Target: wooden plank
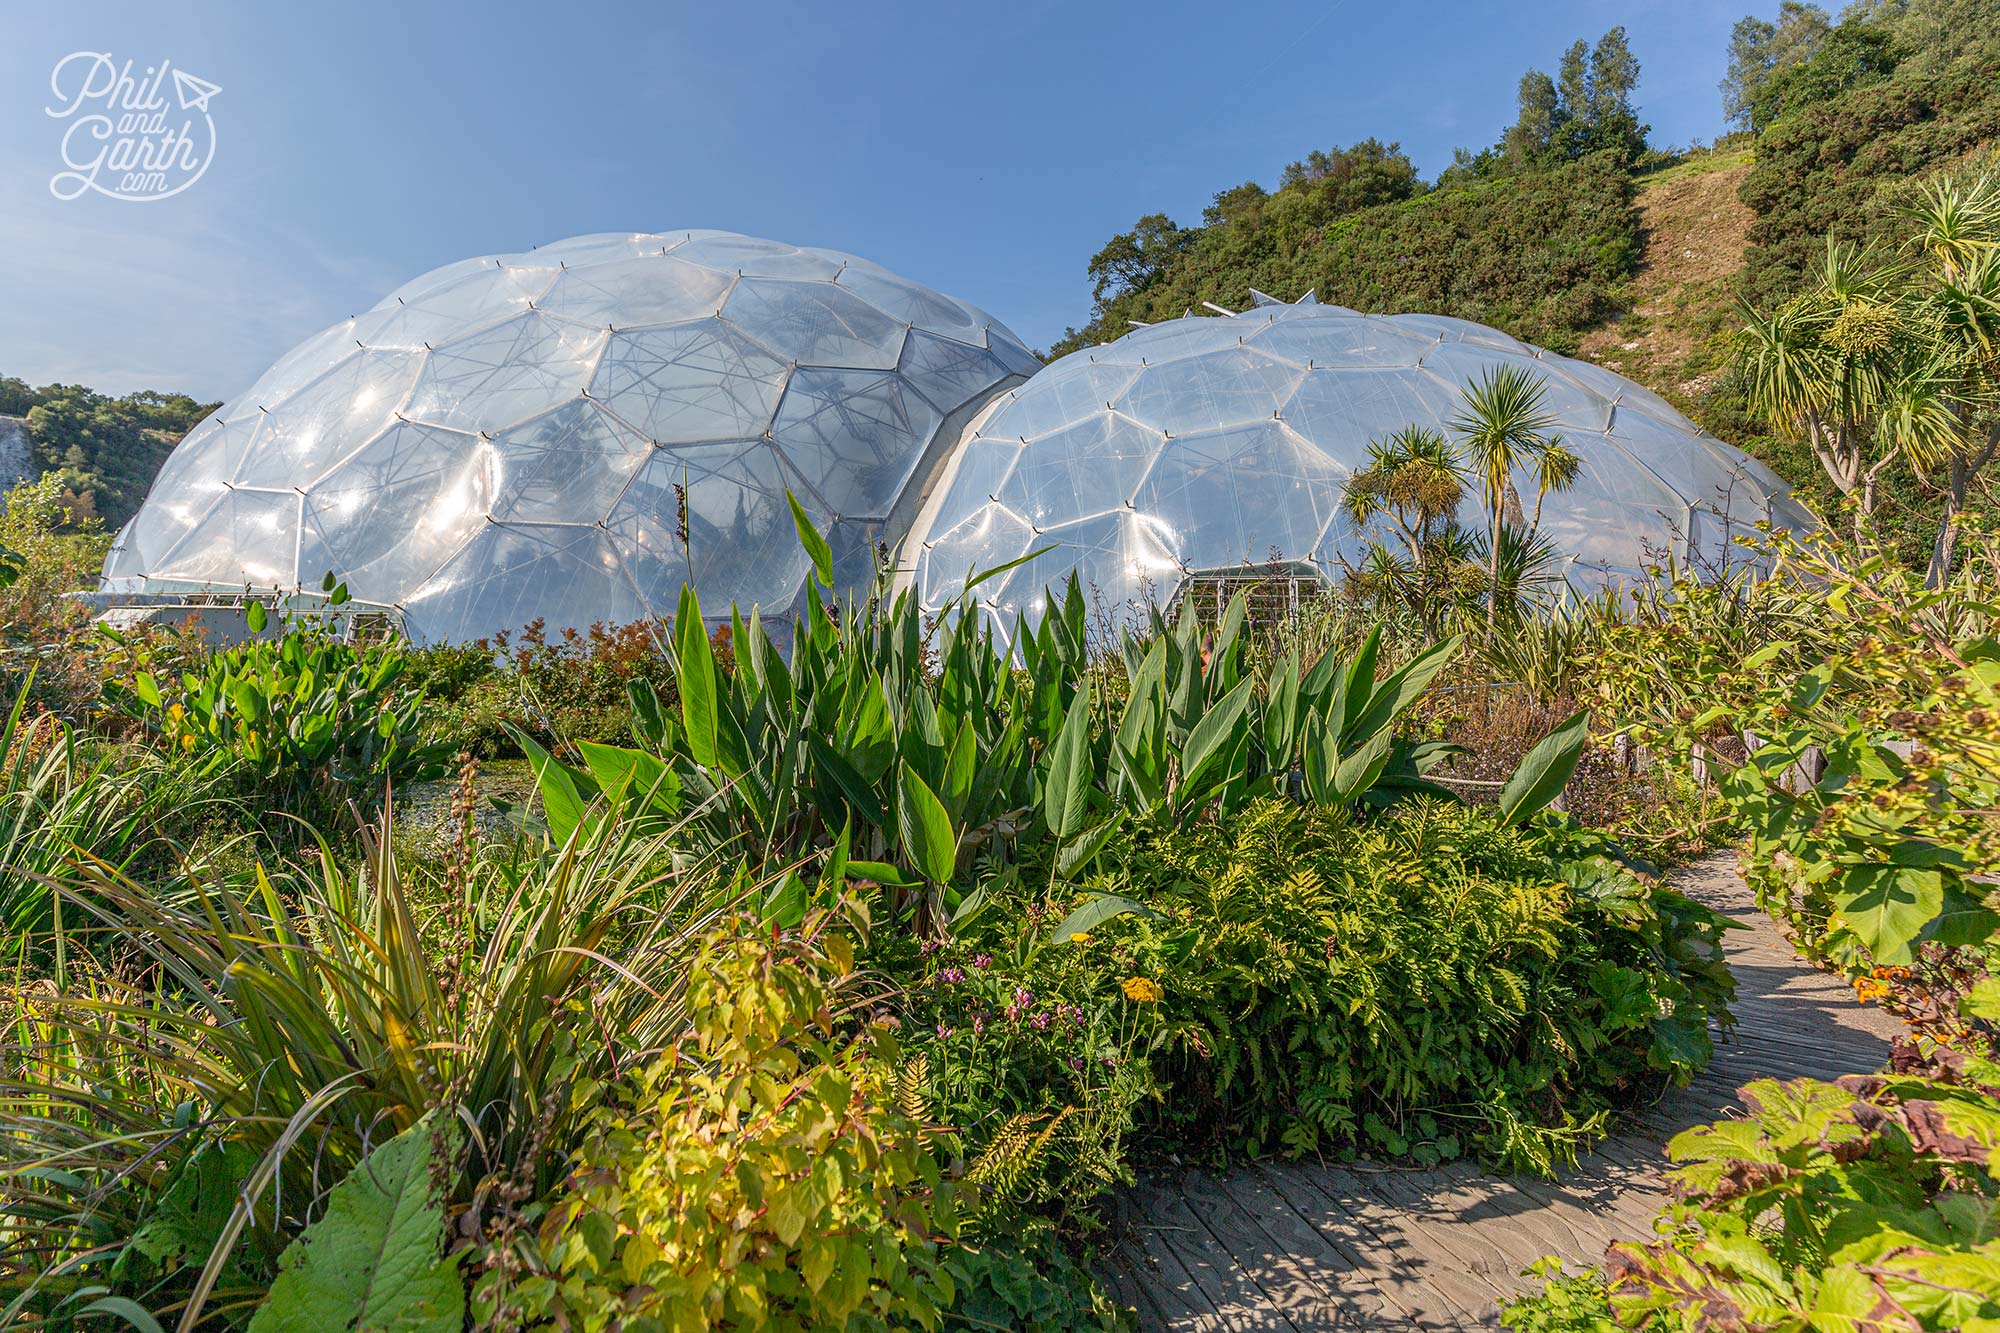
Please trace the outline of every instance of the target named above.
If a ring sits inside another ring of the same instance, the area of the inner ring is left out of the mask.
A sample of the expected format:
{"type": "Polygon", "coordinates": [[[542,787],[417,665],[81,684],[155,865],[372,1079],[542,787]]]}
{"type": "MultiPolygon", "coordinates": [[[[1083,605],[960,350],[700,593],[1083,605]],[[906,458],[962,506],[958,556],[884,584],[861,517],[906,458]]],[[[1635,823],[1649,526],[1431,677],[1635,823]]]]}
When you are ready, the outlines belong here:
{"type": "Polygon", "coordinates": [[[1414,1327],[1452,1329],[1482,1326],[1482,1313],[1491,1305],[1491,1291],[1464,1273],[1447,1266],[1440,1267],[1435,1256],[1424,1253],[1409,1232],[1405,1215],[1371,1193],[1362,1179],[1342,1168],[1289,1165],[1264,1168],[1266,1175],[1297,1210],[1323,1232],[1348,1229],[1365,1243],[1358,1246],[1371,1281],[1409,1314],[1414,1327]]]}
{"type": "MultiPolygon", "coordinates": [[[[1216,1333],[1224,1327],[1217,1309],[1201,1283],[1150,1221],[1134,1223],[1132,1232],[1142,1248],[1142,1264],[1134,1264],[1134,1272],[1147,1281],[1148,1293],[1159,1321],[1155,1327],[1179,1333],[1216,1333]]],[[[1139,1209],[1158,1192],[1142,1183],[1131,1197],[1139,1209]]]]}
{"type": "Polygon", "coordinates": [[[1856,1002],[1841,980],[1802,961],[1775,922],[1758,910],[1731,857],[1716,856],[1675,877],[1683,892],[1736,916],[1744,928],[1725,934],[1725,954],[1740,985],[1733,1039],[1718,1035],[1714,1059],[1690,1084],[1628,1111],[1620,1131],[1552,1180],[1491,1177],[1462,1162],[1427,1171],[1260,1164],[1218,1179],[1196,1174],[1150,1185],[1134,1200],[1147,1214],[1137,1233],[1144,1253],[1129,1269],[1151,1306],[1149,1327],[1198,1330],[1455,1329],[1493,1326],[1498,1300],[1526,1286],[1518,1270],[1545,1252],[1575,1264],[1596,1263],[1610,1239],[1649,1239],[1653,1217],[1666,1197],[1666,1139],[1696,1123],[1745,1114],[1735,1090],[1757,1078],[1830,1078],[1879,1068],[1901,1028],[1895,1017],[1856,1002]]]}
{"type": "Polygon", "coordinates": [[[1208,1326],[1231,1333],[1300,1333],[1279,1310],[1271,1308],[1258,1287],[1238,1268],[1229,1252],[1217,1242],[1181,1193],[1178,1182],[1142,1188],[1138,1201],[1153,1221],[1146,1230],[1149,1238],[1155,1238],[1178,1260],[1213,1309],[1214,1323],[1208,1326]]]}
{"type": "Polygon", "coordinates": [[[1260,1171],[1238,1169],[1223,1182],[1197,1172],[1184,1181],[1184,1195],[1216,1236],[1230,1248],[1238,1263],[1299,1328],[1369,1327],[1405,1314],[1370,1279],[1357,1257],[1340,1253],[1274,1190],[1260,1171]]]}

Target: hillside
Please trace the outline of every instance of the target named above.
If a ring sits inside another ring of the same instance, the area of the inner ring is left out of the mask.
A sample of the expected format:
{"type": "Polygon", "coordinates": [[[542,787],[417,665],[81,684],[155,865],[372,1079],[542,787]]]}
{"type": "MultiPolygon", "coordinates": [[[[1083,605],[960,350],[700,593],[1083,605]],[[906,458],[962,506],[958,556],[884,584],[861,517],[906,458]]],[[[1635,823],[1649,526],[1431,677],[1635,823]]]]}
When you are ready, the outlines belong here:
{"type": "Polygon", "coordinates": [[[1729,335],[1735,330],[1734,296],[1755,215],[1737,194],[1754,165],[1749,151],[1731,151],[1704,155],[1640,180],[1634,197],[1642,249],[1638,265],[1623,294],[1626,310],[1583,336],[1579,355],[1627,376],[1698,414],[1727,360],[1729,335]]]}

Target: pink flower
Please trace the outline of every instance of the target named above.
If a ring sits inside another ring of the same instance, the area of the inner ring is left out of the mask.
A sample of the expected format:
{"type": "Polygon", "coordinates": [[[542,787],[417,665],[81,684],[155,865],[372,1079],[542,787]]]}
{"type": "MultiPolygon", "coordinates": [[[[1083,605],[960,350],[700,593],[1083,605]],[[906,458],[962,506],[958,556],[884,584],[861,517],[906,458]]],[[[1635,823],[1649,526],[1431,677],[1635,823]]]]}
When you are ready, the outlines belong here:
{"type": "Polygon", "coordinates": [[[937,972],[937,980],[943,985],[952,985],[960,982],[965,978],[962,970],[956,967],[947,967],[937,972]]]}
{"type": "Polygon", "coordinates": [[[1030,1021],[1032,1026],[1039,1031],[1047,1029],[1052,1021],[1052,1017],[1047,1011],[1039,1011],[1032,1016],[1030,1021]]]}
{"type": "Polygon", "coordinates": [[[954,1029],[942,1022],[937,1025],[936,1032],[937,1037],[941,1040],[948,1039],[953,1033],[954,1029]]]}
{"type": "Polygon", "coordinates": [[[984,970],[992,965],[993,960],[990,955],[982,953],[971,959],[971,964],[975,969],[984,970]]]}

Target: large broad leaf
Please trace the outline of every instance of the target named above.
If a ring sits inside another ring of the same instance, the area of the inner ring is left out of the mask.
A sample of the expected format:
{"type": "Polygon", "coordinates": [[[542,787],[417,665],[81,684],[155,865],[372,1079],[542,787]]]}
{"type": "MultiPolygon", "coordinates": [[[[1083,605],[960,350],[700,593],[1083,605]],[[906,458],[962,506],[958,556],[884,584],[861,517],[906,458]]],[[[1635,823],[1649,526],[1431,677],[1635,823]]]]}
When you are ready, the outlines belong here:
{"type": "Polygon", "coordinates": [[[1074,878],[1106,846],[1123,822],[1124,810],[1118,810],[1105,820],[1079,837],[1063,846],[1057,858],[1057,873],[1066,878],[1074,878]]]}
{"type": "Polygon", "coordinates": [[[676,679],[689,755],[698,765],[711,768],[716,765],[719,728],[718,679],[710,642],[694,590],[683,584],[674,627],[676,679]]]}
{"type": "Polygon", "coordinates": [[[1890,865],[1867,865],[1848,869],[1829,885],[1829,894],[1844,922],[1879,964],[1906,965],[1912,961],[1913,946],[1944,907],[1943,879],[1937,871],[1890,865]]]}
{"type": "Polygon", "coordinates": [[[659,759],[641,750],[579,740],[578,748],[594,780],[606,793],[622,793],[664,814],[676,814],[680,805],[681,784],[677,777],[659,759]]]}
{"type": "Polygon", "coordinates": [[[1183,782],[1191,786],[1197,781],[1208,765],[1227,743],[1236,739],[1239,722],[1250,699],[1252,681],[1245,678],[1203,715],[1191,731],[1183,751],[1183,782]]]}
{"type": "Polygon", "coordinates": [[[1087,808],[1089,787],[1093,776],[1089,744],[1090,722],[1090,695],[1087,685],[1077,690],[1062,728],[1050,752],[1050,761],[1044,784],[1044,814],[1051,830],[1057,838],[1067,838],[1081,829],[1087,808]]]}
{"type": "Polygon", "coordinates": [[[1117,916],[1129,913],[1155,919],[1159,914],[1136,900],[1116,894],[1092,894],[1056,927],[1050,938],[1055,943],[1071,942],[1076,935],[1084,935],[1117,916]]]}
{"type": "Polygon", "coordinates": [[[535,775],[549,831],[557,844],[566,843],[584,817],[588,804],[587,790],[594,794],[592,780],[556,760],[531,737],[510,723],[502,723],[503,727],[521,749],[535,775]]]}
{"type": "Polygon", "coordinates": [[[1342,757],[1335,771],[1332,784],[1334,799],[1341,804],[1349,804],[1373,787],[1391,758],[1395,737],[1391,730],[1383,728],[1352,754],[1342,757]]]}
{"type": "Polygon", "coordinates": [[[829,544],[817,529],[791,491],[787,489],[786,496],[801,546],[811,558],[819,584],[829,588],[833,586],[832,556],[829,544]]]}
{"type": "Polygon", "coordinates": [[[956,862],[957,840],[946,810],[936,796],[906,761],[899,761],[897,777],[898,826],[905,852],[919,873],[932,882],[945,883],[951,878],[956,862]]]}
{"type": "Polygon", "coordinates": [[[1503,786],[1499,800],[1500,814],[1506,822],[1517,822],[1528,818],[1545,808],[1561,793],[1576,767],[1588,738],[1588,712],[1579,712],[1554,729],[1528,752],[1503,786]]]}
{"type": "Polygon", "coordinates": [[[432,1153],[453,1154],[458,1129],[451,1121],[432,1124],[428,1117],[375,1150],[330,1192],[325,1213],[286,1250],[267,1299],[250,1322],[250,1333],[320,1333],[348,1329],[393,1330],[397,1333],[458,1333],[464,1318],[464,1291],[455,1260],[438,1257],[445,1229],[432,1153]]]}
{"type": "Polygon", "coordinates": [[[1390,727],[1424,693],[1431,681],[1456,655],[1462,639],[1455,636],[1436,645],[1412,660],[1385,680],[1368,698],[1366,706],[1355,717],[1355,704],[1367,682],[1359,680],[1353,684],[1349,704],[1350,721],[1342,734],[1343,743],[1355,743],[1366,740],[1379,730],[1390,727]]]}

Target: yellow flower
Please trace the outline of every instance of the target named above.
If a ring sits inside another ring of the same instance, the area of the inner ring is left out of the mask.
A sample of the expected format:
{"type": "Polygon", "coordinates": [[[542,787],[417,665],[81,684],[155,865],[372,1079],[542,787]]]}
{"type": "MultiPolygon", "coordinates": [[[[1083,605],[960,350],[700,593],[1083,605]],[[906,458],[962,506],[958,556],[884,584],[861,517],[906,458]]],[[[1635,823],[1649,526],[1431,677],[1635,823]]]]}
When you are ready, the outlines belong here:
{"type": "Polygon", "coordinates": [[[187,733],[182,736],[182,748],[187,751],[191,751],[196,748],[196,737],[191,733],[187,733]]]}
{"type": "Polygon", "coordinates": [[[178,701],[167,708],[167,717],[177,724],[185,715],[183,706],[178,701]]]}
{"type": "Polygon", "coordinates": [[[1089,945],[1092,941],[1092,937],[1086,932],[1073,932],[1070,937],[1070,942],[1079,945],[1089,945]]]}
{"type": "Polygon", "coordinates": [[[1158,1003],[1164,996],[1163,988],[1149,978],[1136,976],[1126,979],[1122,984],[1122,989],[1126,997],[1134,1002],[1148,1004],[1158,1003]]]}

